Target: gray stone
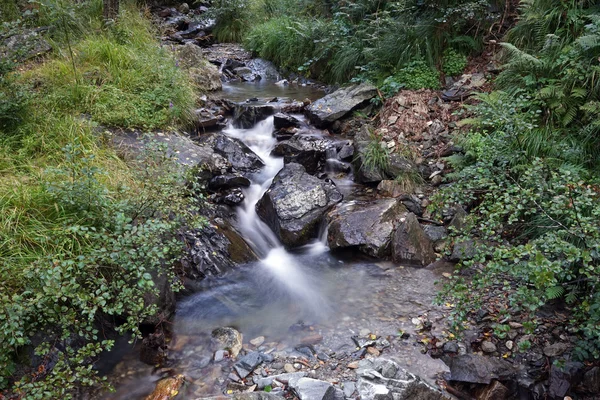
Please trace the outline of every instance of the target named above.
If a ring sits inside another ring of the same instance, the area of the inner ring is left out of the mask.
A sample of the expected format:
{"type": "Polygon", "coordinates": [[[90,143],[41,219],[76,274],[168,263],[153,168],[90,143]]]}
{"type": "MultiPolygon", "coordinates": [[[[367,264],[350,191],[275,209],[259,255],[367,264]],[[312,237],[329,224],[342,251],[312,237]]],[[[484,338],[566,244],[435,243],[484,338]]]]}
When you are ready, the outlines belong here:
{"type": "Polygon", "coordinates": [[[335,389],[330,383],[314,379],[303,377],[299,379],[293,379],[289,381],[289,386],[296,394],[300,400],[335,400],[335,389]]]}
{"type": "Polygon", "coordinates": [[[296,118],[290,115],[282,113],[278,113],[274,115],[274,128],[277,129],[282,129],[294,127],[298,127],[300,125],[300,121],[296,118]]]}
{"type": "Polygon", "coordinates": [[[479,243],[473,240],[463,240],[454,244],[453,251],[450,257],[450,260],[456,262],[463,260],[468,260],[473,258],[477,253],[477,247],[479,243]]]}
{"type": "Polygon", "coordinates": [[[272,150],[272,155],[283,157],[286,164],[293,163],[301,164],[309,174],[314,174],[325,164],[326,152],[333,147],[331,141],[317,137],[301,135],[294,135],[291,139],[280,143],[272,150]]]}
{"type": "Polygon", "coordinates": [[[485,356],[473,354],[467,354],[451,357],[444,356],[442,359],[450,368],[450,380],[455,381],[471,383],[489,384],[494,379],[503,380],[507,380],[515,376],[517,371],[513,365],[505,360],[492,358],[485,356]]]}
{"type": "Polygon", "coordinates": [[[555,357],[559,356],[569,349],[571,347],[566,343],[559,343],[561,342],[546,346],[543,348],[543,352],[545,356],[550,357],[555,357]]]}
{"type": "Polygon", "coordinates": [[[211,133],[202,135],[197,139],[197,143],[204,149],[210,149],[219,156],[225,159],[230,166],[240,172],[256,172],[262,168],[264,164],[258,155],[257,155],[241,141],[237,139],[229,137],[221,133],[211,133]]]}
{"type": "Polygon", "coordinates": [[[578,362],[567,362],[561,367],[553,364],[550,369],[549,386],[549,394],[551,398],[563,398],[572,386],[578,382],[582,378],[583,372],[582,373],[583,364],[578,362]]]}
{"type": "Polygon", "coordinates": [[[309,105],[306,109],[308,116],[312,123],[319,127],[323,127],[328,125],[345,116],[353,110],[364,104],[377,95],[377,88],[369,84],[360,84],[340,89],[320,99],[309,105]]]}
{"type": "Polygon", "coordinates": [[[209,188],[214,189],[228,189],[238,187],[246,187],[250,186],[250,180],[243,176],[236,174],[226,174],[224,175],[220,175],[213,178],[209,181],[209,188]]]}
{"type": "Polygon", "coordinates": [[[345,145],[339,150],[338,154],[338,158],[341,160],[347,160],[352,158],[354,154],[354,146],[350,144],[346,145],[345,145]]]}
{"type": "Polygon", "coordinates": [[[242,334],[233,328],[229,327],[221,327],[213,330],[211,335],[213,340],[217,346],[221,350],[226,350],[230,353],[233,358],[237,357],[237,356],[242,348],[243,339],[242,334]]]}
{"type": "Polygon", "coordinates": [[[392,257],[395,262],[406,262],[415,263],[426,266],[435,261],[436,257],[431,241],[421,227],[416,216],[412,213],[407,213],[400,221],[399,225],[394,233],[392,245],[392,257]]]}
{"type": "Polygon", "coordinates": [[[246,377],[259,365],[264,361],[259,352],[250,352],[239,360],[234,366],[235,370],[242,379],[246,377]]]}
{"type": "Polygon", "coordinates": [[[270,376],[256,379],[255,384],[256,382],[258,389],[262,389],[267,386],[272,385],[275,380],[284,384],[288,384],[290,380],[297,380],[306,376],[305,372],[294,372],[292,373],[287,373],[275,375],[270,376]]]}
{"type": "Polygon", "coordinates": [[[51,45],[40,36],[41,29],[23,29],[9,36],[0,36],[0,59],[15,60],[20,62],[31,59],[49,52],[52,50],[51,45]]]}
{"type": "Polygon", "coordinates": [[[455,341],[448,341],[450,342],[446,342],[443,346],[443,351],[447,353],[453,353],[455,354],[459,352],[459,347],[457,342],[455,341]]]}
{"type": "Polygon", "coordinates": [[[447,236],[447,230],[444,226],[430,225],[424,225],[422,228],[425,233],[429,238],[431,241],[436,242],[445,239],[447,236]]]}
{"type": "Polygon", "coordinates": [[[253,127],[258,122],[267,118],[275,113],[276,107],[270,104],[256,104],[243,102],[241,103],[235,103],[233,108],[234,108],[232,120],[233,125],[237,128],[248,129],[253,127]]]}
{"type": "Polygon", "coordinates": [[[594,367],[585,373],[583,378],[582,385],[585,391],[594,394],[600,394],[600,367],[594,367]]]}
{"type": "Polygon", "coordinates": [[[356,390],[356,386],[355,382],[349,381],[347,381],[343,383],[343,392],[346,397],[351,397],[354,393],[356,390]]]}
{"type": "Polygon", "coordinates": [[[391,253],[390,245],[394,231],[407,210],[402,203],[395,199],[380,199],[368,201],[353,201],[341,204],[329,213],[327,217],[328,223],[328,245],[332,249],[355,247],[367,254],[377,257],[388,257],[391,253]]]}
{"type": "Polygon", "coordinates": [[[319,225],[325,213],[334,205],[342,200],[342,195],[333,183],[320,180],[306,173],[305,168],[299,164],[292,163],[285,166],[275,177],[270,187],[259,201],[256,207],[257,213],[271,228],[286,246],[292,247],[304,245],[317,236],[319,225]]]}
{"type": "Polygon", "coordinates": [[[481,348],[483,352],[488,353],[492,353],[498,350],[495,344],[489,341],[483,341],[481,344],[481,348]]]}

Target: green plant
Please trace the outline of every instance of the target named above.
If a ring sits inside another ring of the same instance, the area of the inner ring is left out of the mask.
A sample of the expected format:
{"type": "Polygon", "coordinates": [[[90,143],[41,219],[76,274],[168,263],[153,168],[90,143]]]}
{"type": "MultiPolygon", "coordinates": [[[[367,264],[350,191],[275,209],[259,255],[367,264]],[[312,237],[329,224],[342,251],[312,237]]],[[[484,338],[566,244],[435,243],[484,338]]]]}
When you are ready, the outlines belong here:
{"type": "Polygon", "coordinates": [[[369,141],[362,153],[362,157],[363,167],[369,170],[384,172],[388,168],[390,161],[390,152],[385,143],[379,137],[374,134],[371,134],[369,141]]]}
{"type": "Polygon", "coordinates": [[[511,329],[510,325],[506,324],[495,324],[494,327],[494,335],[499,338],[502,339],[506,338],[511,329]]]}
{"type": "Polygon", "coordinates": [[[518,348],[520,352],[524,352],[530,349],[532,345],[532,343],[528,340],[520,340],[518,343],[518,348]]]}
{"type": "Polygon", "coordinates": [[[214,31],[215,37],[222,42],[239,42],[243,38],[250,26],[252,14],[252,0],[218,0],[212,3],[211,11],[211,15],[215,20],[216,25],[214,31]]]}
{"type": "Polygon", "coordinates": [[[467,65],[467,57],[451,48],[448,48],[444,53],[442,61],[442,70],[446,75],[450,76],[454,76],[462,74],[467,65]]]}
{"type": "Polygon", "coordinates": [[[405,66],[399,69],[394,75],[395,81],[403,85],[408,89],[424,89],[422,88],[437,89],[440,87],[440,79],[438,71],[429,67],[424,61],[412,61],[405,66]]]}

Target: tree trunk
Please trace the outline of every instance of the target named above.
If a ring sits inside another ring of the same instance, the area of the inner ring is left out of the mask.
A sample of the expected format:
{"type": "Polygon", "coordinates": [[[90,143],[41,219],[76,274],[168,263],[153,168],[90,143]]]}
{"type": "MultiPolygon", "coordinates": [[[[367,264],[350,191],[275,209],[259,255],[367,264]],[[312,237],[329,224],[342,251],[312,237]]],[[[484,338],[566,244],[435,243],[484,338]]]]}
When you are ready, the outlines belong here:
{"type": "Polygon", "coordinates": [[[103,14],[104,18],[106,21],[111,20],[116,20],[118,16],[119,12],[119,0],[103,0],[103,14]]]}

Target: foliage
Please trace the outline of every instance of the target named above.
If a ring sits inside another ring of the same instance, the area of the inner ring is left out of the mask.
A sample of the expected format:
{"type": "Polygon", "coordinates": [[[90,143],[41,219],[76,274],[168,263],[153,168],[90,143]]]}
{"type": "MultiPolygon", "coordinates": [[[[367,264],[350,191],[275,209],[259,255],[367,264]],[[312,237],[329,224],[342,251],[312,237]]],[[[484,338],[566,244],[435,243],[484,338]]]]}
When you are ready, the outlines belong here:
{"type": "Polygon", "coordinates": [[[440,87],[440,79],[438,71],[430,67],[423,61],[413,61],[397,71],[395,75],[396,81],[402,83],[406,89],[421,89],[423,88],[436,89],[440,87]]]}
{"type": "Polygon", "coordinates": [[[460,53],[455,50],[450,48],[445,51],[442,62],[443,64],[442,70],[446,75],[450,76],[454,76],[462,74],[467,65],[467,57],[463,54],[460,53]]]}
{"type": "MultiPolygon", "coordinates": [[[[456,49],[461,55],[479,49],[486,26],[490,25],[495,15],[491,10],[490,1],[480,0],[466,2],[450,1],[377,1],[358,0],[347,2],[334,2],[325,7],[314,0],[308,0],[291,4],[283,0],[270,0],[266,8],[258,8],[245,41],[246,47],[260,56],[290,69],[308,72],[311,76],[333,83],[344,83],[351,79],[368,80],[378,83],[415,60],[423,60],[430,67],[437,67],[446,49],[456,49]],[[280,56],[274,49],[282,48],[285,56],[280,56]]],[[[456,56],[452,61],[455,68],[460,60],[456,56]]]]}
{"type": "Polygon", "coordinates": [[[580,359],[600,358],[600,224],[600,190],[597,177],[599,161],[598,118],[600,95],[598,80],[600,48],[600,15],[592,14],[585,2],[563,2],[561,8],[569,18],[545,26],[553,1],[537,0],[527,2],[522,21],[509,36],[514,42],[530,46],[528,52],[513,44],[505,44],[506,64],[496,83],[502,89],[479,97],[480,103],[473,108],[474,117],[463,122],[472,128],[463,140],[465,156],[453,159],[455,181],[438,196],[439,211],[445,206],[458,204],[470,210],[467,228],[455,234],[455,241],[474,244],[475,256],[462,261],[462,266],[474,272],[473,279],[467,280],[458,275],[443,289],[441,297],[457,305],[453,315],[455,329],[461,329],[470,311],[480,306],[481,293],[488,293],[525,319],[533,331],[537,309],[551,301],[563,301],[572,312],[571,328],[581,339],[575,353],[580,359]],[[537,23],[550,32],[542,44],[534,45],[522,28],[537,23]]]}
{"type": "Polygon", "coordinates": [[[216,25],[214,30],[214,34],[217,40],[221,42],[240,42],[250,26],[250,21],[252,17],[252,0],[217,0],[213,2],[210,12],[215,21],[216,25]]]}
{"type": "Polygon", "coordinates": [[[28,87],[16,83],[17,77],[11,72],[15,65],[11,60],[0,60],[0,132],[12,129],[22,121],[25,116],[26,106],[29,98],[28,87]]]}
{"type": "Polygon", "coordinates": [[[383,172],[387,170],[390,162],[390,153],[385,142],[380,139],[377,135],[371,134],[369,141],[363,152],[361,153],[363,165],[366,169],[383,172]]]}

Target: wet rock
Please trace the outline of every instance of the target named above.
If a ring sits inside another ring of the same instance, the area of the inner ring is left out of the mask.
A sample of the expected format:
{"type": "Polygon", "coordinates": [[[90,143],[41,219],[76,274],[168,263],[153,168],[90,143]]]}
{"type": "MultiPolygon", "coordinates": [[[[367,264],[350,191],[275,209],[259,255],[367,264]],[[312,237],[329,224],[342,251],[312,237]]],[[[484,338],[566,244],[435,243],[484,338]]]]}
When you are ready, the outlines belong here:
{"type": "Polygon", "coordinates": [[[567,362],[561,367],[554,364],[550,368],[549,387],[549,394],[551,398],[563,398],[572,386],[577,385],[581,380],[583,376],[583,364],[578,362],[567,362]]]}
{"type": "Polygon", "coordinates": [[[293,390],[300,400],[335,400],[335,389],[330,383],[310,378],[303,377],[299,379],[293,379],[289,381],[289,387],[293,390]]]}
{"type": "Polygon", "coordinates": [[[394,361],[380,358],[376,359],[365,359],[360,362],[360,367],[357,371],[358,380],[357,387],[361,400],[399,399],[402,400],[441,400],[446,398],[442,393],[424,382],[418,377],[399,367],[394,361]],[[387,365],[386,376],[383,372],[387,365]],[[393,368],[388,367],[393,364],[393,368]]]}
{"type": "Polygon", "coordinates": [[[256,380],[257,388],[262,389],[267,386],[272,385],[274,381],[277,381],[284,384],[288,384],[292,380],[297,380],[306,376],[306,372],[297,372],[293,371],[295,372],[268,376],[270,377],[259,378],[256,380]]]}
{"type": "Polygon", "coordinates": [[[185,377],[182,375],[176,375],[178,376],[170,377],[159,380],[153,392],[144,399],[146,400],[170,400],[175,398],[178,394],[185,381],[185,377]]]}
{"type": "Polygon", "coordinates": [[[561,342],[550,345],[549,345],[543,348],[543,352],[545,356],[550,357],[555,357],[559,356],[569,349],[571,347],[566,343],[559,343],[561,342]]]}
{"type": "Polygon", "coordinates": [[[458,81],[454,82],[450,88],[442,92],[442,100],[447,101],[461,101],[470,96],[475,91],[485,85],[486,81],[484,73],[477,73],[473,74],[463,74],[458,81]]]}
{"type": "Polygon", "coordinates": [[[290,115],[282,113],[278,113],[274,115],[274,125],[275,129],[282,129],[294,127],[298,127],[300,125],[300,121],[294,117],[290,115]]]}
{"type": "Polygon", "coordinates": [[[283,368],[286,373],[292,373],[296,372],[296,370],[292,364],[288,363],[286,363],[283,368]]]}
{"type": "Polygon", "coordinates": [[[299,135],[295,135],[290,140],[284,141],[276,145],[272,152],[273,155],[283,157],[286,164],[295,163],[302,165],[309,174],[315,174],[325,163],[326,153],[332,146],[331,141],[322,138],[299,135]]]}
{"type": "Polygon", "coordinates": [[[451,353],[455,354],[459,352],[459,347],[457,342],[455,341],[448,341],[450,342],[446,342],[443,346],[443,351],[447,353],[451,353]]]}
{"type": "Polygon", "coordinates": [[[140,352],[140,360],[149,365],[160,365],[166,359],[167,351],[167,346],[164,333],[161,328],[155,332],[145,337],[142,342],[142,346],[140,352]]]}
{"type": "Polygon", "coordinates": [[[435,261],[436,257],[432,244],[430,240],[421,227],[416,216],[412,213],[407,213],[402,218],[393,236],[392,249],[392,257],[395,262],[403,262],[407,261],[425,266],[435,261]]]}
{"type": "Polygon", "coordinates": [[[274,64],[269,61],[259,58],[254,58],[246,62],[246,66],[251,69],[252,73],[260,78],[264,80],[277,81],[280,79],[280,74],[274,64]]]}
{"type": "Polygon", "coordinates": [[[385,257],[391,254],[390,242],[397,225],[406,211],[405,207],[396,199],[382,199],[366,202],[354,201],[341,204],[329,213],[327,217],[328,223],[328,243],[331,249],[336,249],[352,247],[357,247],[364,253],[377,257],[385,257]]]}
{"type": "Polygon", "coordinates": [[[342,195],[333,183],[322,181],[317,178],[306,173],[305,168],[299,164],[292,163],[285,166],[275,177],[271,186],[259,201],[256,207],[257,213],[271,228],[286,246],[292,247],[304,245],[316,236],[319,225],[325,213],[334,205],[342,200],[342,195]]]}
{"type": "MultiPolygon", "coordinates": [[[[262,392],[248,392],[244,393],[233,394],[233,400],[281,400],[285,398],[283,396],[272,393],[262,392]]],[[[219,400],[223,399],[223,395],[214,399],[215,400],[219,400]]]]}
{"type": "Polygon", "coordinates": [[[212,331],[211,335],[213,340],[220,349],[226,350],[230,353],[233,358],[237,357],[239,353],[242,348],[243,340],[242,334],[236,330],[230,327],[222,327],[216,329],[212,331]]]}
{"type": "Polygon", "coordinates": [[[499,359],[473,354],[466,354],[453,357],[447,357],[445,356],[441,359],[447,364],[450,369],[450,380],[455,381],[471,383],[489,384],[494,379],[503,380],[507,380],[515,376],[517,371],[513,365],[505,360],[499,359]]]}
{"type": "Polygon", "coordinates": [[[233,112],[232,123],[237,128],[248,129],[253,127],[258,122],[267,118],[275,113],[275,106],[268,104],[254,104],[245,102],[243,103],[235,103],[233,112]]]}
{"type": "Polygon", "coordinates": [[[323,336],[317,333],[315,333],[305,336],[300,339],[300,343],[304,345],[314,345],[319,343],[323,341],[323,336]]]}
{"type": "Polygon", "coordinates": [[[345,396],[347,397],[351,397],[354,393],[356,390],[356,386],[355,382],[349,381],[347,381],[343,383],[343,391],[345,396]]]}
{"type": "Polygon", "coordinates": [[[188,71],[192,77],[195,83],[200,91],[214,91],[222,89],[222,82],[217,68],[207,60],[204,57],[201,48],[192,43],[187,43],[182,46],[176,46],[176,56],[180,66],[188,71]]]}
{"type": "Polygon", "coordinates": [[[369,84],[360,84],[340,89],[320,99],[309,105],[306,109],[310,121],[318,127],[324,127],[343,117],[352,111],[370,100],[377,95],[377,89],[373,86],[369,84]]]}
{"type": "Polygon", "coordinates": [[[259,336],[249,341],[253,346],[257,347],[264,343],[265,339],[265,337],[263,336],[259,336]]]}
{"type": "Polygon", "coordinates": [[[257,256],[255,254],[238,232],[225,222],[216,223],[214,222],[202,228],[187,232],[184,237],[188,249],[181,262],[185,277],[190,279],[190,286],[195,281],[201,280],[207,276],[218,276],[238,265],[257,260],[257,256]]]}
{"type": "Polygon", "coordinates": [[[497,381],[494,381],[479,392],[477,396],[477,400],[504,400],[510,398],[510,390],[505,386],[501,383],[497,381]]]}
{"type": "Polygon", "coordinates": [[[238,174],[226,174],[224,175],[220,175],[215,177],[210,180],[208,185],[210,189],[229,189],[239,187],[246,187],[250,186],[251,181],[247,178],[238,174]]]}
{"type": "Polygon", "coordinates": [[[377,187],[378,192],[383,196],[391,197],[396,198],[402,196],[405,192],[405,188],[395,180],[382,180],[377,187]]]}
{"type": "Polygon", "coordinates": [[[211,110],[204,108],[202,108],[195,111],[197,117],[196,124],[196,128],[200,131],[204,131],[212,129],[222,125],[224,118],[222,115],[217,115],[211,110]]]}
{"type": "Polygon", "coordinates": [[[237,139],[228,137],[221,133],[212,133],[201,135],[198,139],[198,144],[204,148],[209,148],[228,162],[231,167],[241,172],[256,172],[262,168],[264,164],[260,158],[241,141],[237,139]]]}
{"type": "Polygon", "coordinates": [[[327,159],[326,162],[326,171],[328,172],[339,173],[347,173],[351,172],[352,168],[350,164],[336,159],[327,159]]]}
{"type": "Polygon", "coordinates": [[[245,81],[252,82],[253,82],[260,79],[260,77],[259,76],[254,74],[250,68],[246,67],[238,67],[233,70],[234,74],[241,78],[245,81]]]}
{"type": "Polygon", "coordinates": [[[246,378],[255,368],[263,362],[263,358],[259,352],[251,352],[241,358],[235,365],[234,363],[234,368],[238,374],[242,379],[246,378]]]}
{"type": "Polygon", "coordinates": [[[346,145],[342,146],[338,153],[338,158],[341,160],[347,160],[351,159],[354,155],[354,147],[351,143],[346,145]]]}
{"type": "Polygon", "coordinates": [[[595,367],[585,373],[583,379],[582,384],[582,388],[585,392],[593,394],[600,394],[600,367],[595,367]]]}

